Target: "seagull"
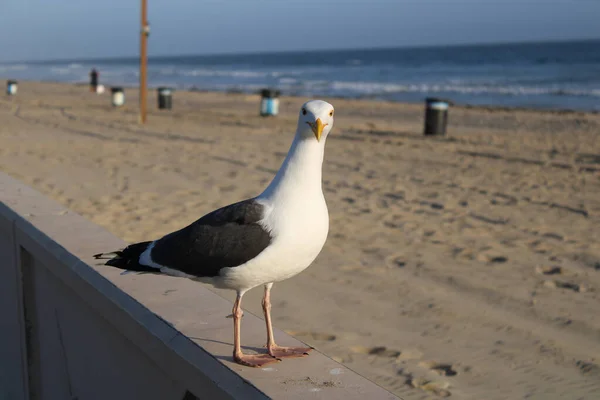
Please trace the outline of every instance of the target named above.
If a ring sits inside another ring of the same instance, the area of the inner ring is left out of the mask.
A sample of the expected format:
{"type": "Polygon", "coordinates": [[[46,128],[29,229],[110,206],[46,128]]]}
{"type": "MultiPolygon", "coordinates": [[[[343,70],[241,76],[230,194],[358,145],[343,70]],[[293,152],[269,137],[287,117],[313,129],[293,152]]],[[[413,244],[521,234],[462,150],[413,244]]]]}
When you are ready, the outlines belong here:
{"type": "Polygon", "coordinates": [[[233,307],[234,341],[233,358],[236,363],[251,367],[259,367],[288,358],[306,356],[312,348],[279,346],[275,343],[271,319],[271,291],[273,284],[295,276],[307,268],[316,258],[325,244],[329,228],[329,215],[322,189],[322,168],[325,144],[334,122],[334,107],[323,100],[311,100],[300,108],[296,132],[287,156],[272,181],[258,196],[223,207],[209,213],[187,226],[156,240],[132,244],[121,250],[94,255],[98,259],[107,259],[106,265],[130,271],[155,273],[186,278],[235,291],[237,295],[233,307]],[[267,334],[267,354],[243,354],[241,347],[242,296],[249,290],[262,285],[265,289],[262,302],[267,334]]]}

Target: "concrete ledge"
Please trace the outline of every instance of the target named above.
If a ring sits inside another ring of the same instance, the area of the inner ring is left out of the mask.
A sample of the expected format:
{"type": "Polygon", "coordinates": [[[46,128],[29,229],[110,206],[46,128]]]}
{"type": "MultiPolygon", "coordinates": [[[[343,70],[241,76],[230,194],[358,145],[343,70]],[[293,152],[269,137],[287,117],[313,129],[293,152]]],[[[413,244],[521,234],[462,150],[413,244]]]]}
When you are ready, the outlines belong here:
{"type": "MultiPolygon", "coordinates": [[[[122,385],[114,398],[140,398],[207,399],[231,398],[340,399],[392,399],[397,397],[315,350],[304,359],[291,359],[260,369],[242,367],[232,362],[232,320],[225,317],[231,313],[232,304],[195,282],[176,278],[133,274],[121,275],[119,270],[96,264],[93,254],[122,247],[126,244],[103,229],[10,177],[0,173],[0,342],[0,400],[5,392],[12,399],[26,399],[36,392],[45,392],[48,378],[44,378],[44,360],[54,357],[64,358],[65,372],[52,381],[52,385],[64,378],[64,392],[81,400],[99,397],[83,393],[91,386],[110,391],[110,385],[122,385]],[[102,385],[78,384],[77,369],[68,367],[79,362],[84,369],[96,365],[95,373],[104,378],[102,385]],[[112,338],[110,350],[98,354],[98,365],[88,359],[96,357],[87,347],[100,346],[105,337],[112,338]],[[156,374],[157,390],[144,389],[128,382],[136,382],[136,376],[145,368],[149,370],[139,381],[151,386],[150,374],[156,374]],[[99,370],[103,364],[117,370],[127,365],[138,365],[111,375],[99,370]],[[54,334],[58,344],[73,350],[45,350],[58,346],[45,343],[54,334]],[[130,351],[134,354],[121,364],[119,357],[130,351]],[[44,333],[54,324],[58,333],[44,333]],[[70,332],[71,338],[65,346],[65,332],[70,332]],[[72,336],[73,332],[82,332],[81,336],[72,336]],[[122,373],[129,379],[121,382],[122,373]]],[[[265,340],[264,321],[246,312],[242,326],[242,344],[261,348],[265,340]]],[[[277,340],[283,345],[300,345],[299,341],[276,329],[277,340]]]]}

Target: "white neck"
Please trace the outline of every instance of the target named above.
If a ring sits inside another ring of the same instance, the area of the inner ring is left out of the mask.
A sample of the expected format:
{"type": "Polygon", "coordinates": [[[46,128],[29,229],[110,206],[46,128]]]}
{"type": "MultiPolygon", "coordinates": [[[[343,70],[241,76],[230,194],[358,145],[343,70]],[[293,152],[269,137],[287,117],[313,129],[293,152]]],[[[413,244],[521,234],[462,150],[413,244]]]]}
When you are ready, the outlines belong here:
{"type": "Polygon", "coordinates": [[[308,193],[316,191],[322,193],[322,166],[324,154],[325,137],[319,143],[313,138],[303,138],[302,132],[297,132],[285,160],[273,180],[258,198],[273,202],[277,200],[289,201],[296,197],[299,200],[305,197],[308,193]]]}

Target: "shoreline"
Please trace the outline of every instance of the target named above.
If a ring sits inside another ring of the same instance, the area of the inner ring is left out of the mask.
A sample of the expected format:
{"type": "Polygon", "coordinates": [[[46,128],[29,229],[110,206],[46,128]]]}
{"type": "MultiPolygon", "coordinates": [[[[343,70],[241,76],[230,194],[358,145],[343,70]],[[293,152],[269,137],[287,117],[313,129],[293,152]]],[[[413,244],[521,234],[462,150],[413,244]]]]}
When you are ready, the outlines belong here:
{"type": "MultiPolygon", "coordinates": [[[[600,115],[600,110],[584,110],[564,108],[555,108],[512,106],[455,103],[451,98],[444,98],[451,104],[450,109],[479,110],[490,112],[523,112],[543,114],[572,115],[600,115]]],[[[384,99],[370,98],[366,96],[360,97],[349,97],[325,95],[320,95],[304,96],[284,93],[281,97],[298,98],[318,98],[320,97],[332,99],[354,101],[361,101],[377,103],[382,103],[417,106],[418,105],[424,105],[426,97],[436,97],[435,95],[423,96],[422,102],[399,101],[384,99]]],[[[231,89],[227,90],[207,90],[193,87],[182,89],[174,88],[174,92],[201,93],[216,93],[250,95],[260,95],[260,90],[252,91],[247,91],[231,89]]],[[[36,80],[22,79],[18,82],[61,84],[77,86],[84,86],[89,87],[89,82],[69,82],[54,80],[36,80]]],[[[125,89],[138,89],[139,85],[129,84],[124,84],[108,85],[99,83],[109,89],[112,87],[121,87],[125,89]]],[[[148,85],[148,93],[154,91],[159,87],[170,87],[169,85],[148,85]]],[[[4,77],[5,81],[12,78],[4,77]]]]}

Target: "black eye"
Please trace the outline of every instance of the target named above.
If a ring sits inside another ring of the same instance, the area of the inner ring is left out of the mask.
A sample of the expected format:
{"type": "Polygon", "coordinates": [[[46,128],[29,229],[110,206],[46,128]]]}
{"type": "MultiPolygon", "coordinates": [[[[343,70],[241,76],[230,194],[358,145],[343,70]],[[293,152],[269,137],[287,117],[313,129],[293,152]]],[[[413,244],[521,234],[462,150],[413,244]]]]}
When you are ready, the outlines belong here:
{"type": "Polygon", "coordinates": [[[306,108],[305,110],[303,107],[302,112],[302,114],[305,115],[307,114],[306,108]]]}
{"type": "Polygon", "coordinates": [[[330,117],[333,117],[334,113],[334,112],[332,109],[329,114],[330,117]]]}

